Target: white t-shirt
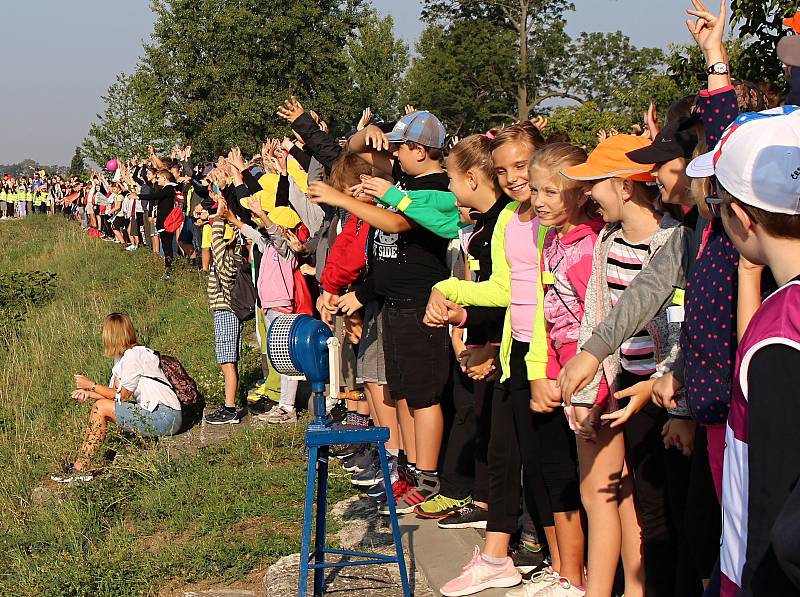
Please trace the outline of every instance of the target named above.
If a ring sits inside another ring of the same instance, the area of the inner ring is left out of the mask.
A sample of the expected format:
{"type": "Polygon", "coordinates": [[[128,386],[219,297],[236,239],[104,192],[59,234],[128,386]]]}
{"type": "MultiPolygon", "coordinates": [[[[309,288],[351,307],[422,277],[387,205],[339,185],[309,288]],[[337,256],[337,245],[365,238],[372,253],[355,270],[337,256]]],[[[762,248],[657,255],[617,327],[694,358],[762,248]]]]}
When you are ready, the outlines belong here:
{"type": "Polygon", "coordinates": [[[129,194],[123,198],[121,208],[121,212],[122,216],[126,218],[130,218],[134,216],[134,201],[131,195],[129,194]]]}
{"type": "Polygon", "coordinates": [[[143,409],[153,412],[160,403],[176,410],[181,410],[181,405],[175,393],[170,386],[159,366],[159,358],[154,352],[143,346],[136,346],[127,350],[122,357],[115,361],[109,386],[116,387],[117,380],[126,389],[132,393],[135,400],[143,409]],[[158,381],[149,378],[155,378],[162,381],[158,381]]]}

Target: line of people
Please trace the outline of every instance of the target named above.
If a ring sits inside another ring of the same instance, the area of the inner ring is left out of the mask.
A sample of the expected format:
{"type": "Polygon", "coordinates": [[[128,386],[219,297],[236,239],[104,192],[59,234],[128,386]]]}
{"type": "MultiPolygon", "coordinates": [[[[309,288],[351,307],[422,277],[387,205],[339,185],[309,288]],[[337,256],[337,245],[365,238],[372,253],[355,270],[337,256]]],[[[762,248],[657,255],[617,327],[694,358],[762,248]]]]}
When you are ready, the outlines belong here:
{"type": "MultiPolygon", "coordinates": [[[[244,413],[237,403],[243,322],[255,318],[264,381],[249,393],[248,402],[272,406],[257,417],[273,425],[297,422],[297,380],[276,374],[267,357],[268,326],[281,314],[315,314],[330,325],[343,344],[342,391],[345,424],[387,426],[391,479],[383,479],[374,447],[343,447],[336,456],[383,515],[391,498],[398,512],[437,520],[440,529],[485,528],[485,541],[459,575],[440,588],[443,595],[460,596],[502,586],[510,597],[746,595],[800,595],[796,486],[800,476],[796,427],[800,412],[793,394],[800,363],[800,281],[800,111],[793,105],[742,115],[724,46],[726,2],[717,15],[693,0],[689,28],[707,63],[708,88],[671,105],[662,124],[652,109],[643,135],[607,134],[590,154],[560,136],[548,140],[546,121],[520,122],[448,143],[446,129],[435,115],[409,106],[397,122],[373,121],[368,111],[344,139],[331,136],[324,121],[293,97],[277,108],[295,136],[267,141],[250,160],[235,146],[215,163],[193,168],[190,148],[121,165],[117,182],[107,183],[99,173],[89,185],[108,189],[106,210],[87,209],[87,219],[125,212],[125,195],[145,204],[135,226],[163,255],[167,278],[176,249],[209,271],[207,293],[213,317],[216,357],[225,379],[223,404],[205,416],[207,424],[237,424],[244,413]]],[[[791,44],[779,56],[793,75],[800,62],[800,47],[791,44]]]]}

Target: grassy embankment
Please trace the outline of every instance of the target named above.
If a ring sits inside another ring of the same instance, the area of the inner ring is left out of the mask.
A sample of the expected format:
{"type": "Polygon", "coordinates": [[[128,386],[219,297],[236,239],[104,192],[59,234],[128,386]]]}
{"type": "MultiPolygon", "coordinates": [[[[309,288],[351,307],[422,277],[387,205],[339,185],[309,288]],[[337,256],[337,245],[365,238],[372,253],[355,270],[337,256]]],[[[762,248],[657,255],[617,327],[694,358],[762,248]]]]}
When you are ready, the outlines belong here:
{"type": "MultiPolygon", "coordinates": [[[[31,499],[35,489],[74,455],[85,425],[88,407],[69,400],[73,373],[81,372],[96,380],[107,380],[111,364],[103,355],[98,326],[106,313],[119,310],[131,314],[144,344],[180,358],[213,406],[221,400],[222,380],[214,359],[212,323],[206,304],[204,278],[192,271],[178,271],[169,284],[160,280],[161,264],[147,251],[128,254],[119,246],[94,240],[61,218],[34,217],[22,222],[0,222],[0,270],[47,271],[57,274],[52,301],[30,308],[18,333],[0,352],[0,595],[154,595],[182,584],[207,580],[242,581],[284,554],[298,551],[304,481],[301,428],[235,429],[223,443],[201,450],[198,454],[170,457],[162,444],[135,445],[112,439],[121,456],[104,467],[103,474],[92,483],[66,489],[65,494],[37,504],[31,499]]],[[[247,350],[242,374],[250,380],[257,376],[258,354],[247,350]]],[[[345,494],[344,482],[333,482],[333,500],[345,494]]]]}

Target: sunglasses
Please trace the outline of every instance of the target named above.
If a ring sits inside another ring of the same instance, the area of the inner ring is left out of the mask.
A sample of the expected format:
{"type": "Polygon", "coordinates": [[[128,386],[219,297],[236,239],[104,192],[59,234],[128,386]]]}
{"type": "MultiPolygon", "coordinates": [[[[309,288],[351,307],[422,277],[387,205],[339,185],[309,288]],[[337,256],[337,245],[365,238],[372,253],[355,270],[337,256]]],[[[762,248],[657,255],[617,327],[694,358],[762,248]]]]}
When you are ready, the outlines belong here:
{"type": "Polygon", "coordinates": [[[716,218],[721,217],[721,208],[723,203],[723,199],[717,196],[708,196],[704,199],[712,215],[716,218]]]}

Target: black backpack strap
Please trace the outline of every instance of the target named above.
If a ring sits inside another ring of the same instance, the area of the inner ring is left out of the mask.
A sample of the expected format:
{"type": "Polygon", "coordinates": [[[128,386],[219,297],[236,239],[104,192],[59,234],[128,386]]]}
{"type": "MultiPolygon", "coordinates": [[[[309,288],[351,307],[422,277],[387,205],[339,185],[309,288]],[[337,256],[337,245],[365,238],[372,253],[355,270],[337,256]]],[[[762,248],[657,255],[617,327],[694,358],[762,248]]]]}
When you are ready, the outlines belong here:
{"type": "Polygon", "coordinates": [[[142,375],[142,377],[148,378],[168,387],[174,391],[174,386],[173,388],[172,384],[167,381],[162,380],[162,379],[150,376],[142,375]]]}

